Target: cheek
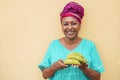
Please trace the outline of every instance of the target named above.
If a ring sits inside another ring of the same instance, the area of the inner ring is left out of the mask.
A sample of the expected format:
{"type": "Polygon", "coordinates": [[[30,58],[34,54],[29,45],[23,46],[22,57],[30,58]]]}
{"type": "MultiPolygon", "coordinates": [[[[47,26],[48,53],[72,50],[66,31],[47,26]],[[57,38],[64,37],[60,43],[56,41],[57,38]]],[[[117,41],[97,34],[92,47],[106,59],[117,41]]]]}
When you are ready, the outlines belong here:
{"type": "Polygon", "coordinates": [[[78,33],[80,29],[80,28],[81,27],[77,28],[78,33]]]}
{"type": "Polygon", "coordinates": [[[63,25],[62,27],[62,31],[65,31],[66,29],[63,25]]]}
{"type": "Polygon", "coordinates": [[[79,24],[76,28],[76,30],[78,30],[79,31],[81,27],[79,24]]]}

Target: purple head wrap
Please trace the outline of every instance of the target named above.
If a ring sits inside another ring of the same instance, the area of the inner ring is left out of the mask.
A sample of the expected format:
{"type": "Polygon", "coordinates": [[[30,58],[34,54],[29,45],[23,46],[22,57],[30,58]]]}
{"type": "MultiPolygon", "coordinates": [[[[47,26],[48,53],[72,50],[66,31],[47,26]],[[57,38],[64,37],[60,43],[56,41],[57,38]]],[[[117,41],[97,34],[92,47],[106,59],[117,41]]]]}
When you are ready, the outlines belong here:
{"type": "Polygon", "coordinates": [[[69,16],[71,16],[75,17],[81,24],[81,19],[83,18],[84,14],[84,8],[79,4],[75,2],[68,2],[70,3],[66,4],[64,8],[63,9],[63,10],[60,15],[62,21],[62,18],[69,16]],[[72,14],[73,15],[71,15],[71,14],[72,14]]]}

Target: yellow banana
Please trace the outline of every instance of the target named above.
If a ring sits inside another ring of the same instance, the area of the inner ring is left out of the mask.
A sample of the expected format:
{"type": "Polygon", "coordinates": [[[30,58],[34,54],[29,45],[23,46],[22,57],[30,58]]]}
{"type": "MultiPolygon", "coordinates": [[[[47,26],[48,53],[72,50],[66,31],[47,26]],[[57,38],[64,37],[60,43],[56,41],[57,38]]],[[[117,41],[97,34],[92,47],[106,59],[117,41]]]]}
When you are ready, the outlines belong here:
{"type": "Polygon", "coordinates": [[[74,59],[66,59],[65,61],[64,59],[64,64],[68,64],[73,65],[71,64],[80,65],[80,62],[74,59]]]}
{"type": "Polygon", "coordinates": [[[76,52],[74,52],[70,53],[67,57],[67,59],[75,59],[82,63],[86,63],[87,61],[82,55],[76,52]]]}
{"type": "Polygon", "coordinates": [[[84,58],[84,56],[77,52],[70,52],[72,53],[68,54],[68,56],[71,55],[76,55],[82,57],[80,58],[84,58]]]}
{"type": "Polygon", "coordinates": [[[67,59],[74,59],[78,61],[83,63],[84,61],[84,59],[79,56],[75,55],[71,55],[67,56],[67,59]]]}

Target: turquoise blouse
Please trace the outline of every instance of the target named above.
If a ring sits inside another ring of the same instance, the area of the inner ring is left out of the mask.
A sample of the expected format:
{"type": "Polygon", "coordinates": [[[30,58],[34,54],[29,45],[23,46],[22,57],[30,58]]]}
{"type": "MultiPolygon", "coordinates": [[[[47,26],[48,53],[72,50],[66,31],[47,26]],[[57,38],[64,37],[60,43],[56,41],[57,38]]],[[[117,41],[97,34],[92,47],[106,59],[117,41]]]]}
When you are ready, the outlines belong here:
{"type": "MultiPolygon", "coordinates": [[[[67,55],[72,52],[78,52],[82,54],[87,60],[88,61],[87,63],[89,68],[96,71],[100,73],[104,72],[104,68],[100,58],[97,50],[95,44],[91,41],[87,39],[82,39],[82,40],[77,47],[72,50],[70,50],[64,47],[58,39],[57,40],[53,40],[49,46],[44,58],[43,59],[41,63],[40,63],[38,67],[42,70],[49,67],[55,62],[61,59],[64,60],[65,60],[67,55]]],[[[75,68],[71,66],[68,67],[63,69],[61,69],[55,72],[55,74],[50,78],[48,79],[51,80],[90,80],[79,68],[75,68]]]]}

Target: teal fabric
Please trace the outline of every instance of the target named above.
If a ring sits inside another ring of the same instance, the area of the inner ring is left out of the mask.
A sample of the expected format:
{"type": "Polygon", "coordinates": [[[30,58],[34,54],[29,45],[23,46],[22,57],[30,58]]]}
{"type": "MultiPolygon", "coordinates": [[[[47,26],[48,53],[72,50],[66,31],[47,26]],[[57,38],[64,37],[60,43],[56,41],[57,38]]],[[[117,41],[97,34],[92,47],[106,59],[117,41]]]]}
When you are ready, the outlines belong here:
{"type": "MultiPolygon", "coordinates": [[[[72,50],[68,50],[68,49],[64,47],[58,39],[54,40],[53,40],[49,46],[44,58],[43,59],[41,63],[40,63],[38,67],[42,70],[43,69],[50,67],[53,63],[61,59],[64,60],[65,60],[67,55],[71,52],[78,52],[82,54],[87,60],[88,67],[100,73],[104,72],[104,68],[100,58],[98,52],[94,43],[90,40],[86,39],[82,39],[82,40],[78,46],[72,50]]],[[[68,67],[63,69],[61,69],[57,71],[56,72],[49,80],[90,80],[79,68],[75,68],[71,66],[68,67]]]]}

